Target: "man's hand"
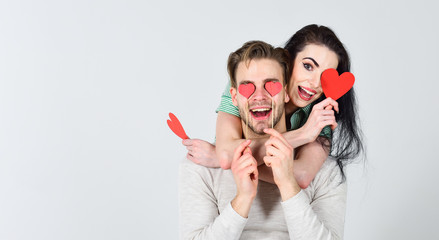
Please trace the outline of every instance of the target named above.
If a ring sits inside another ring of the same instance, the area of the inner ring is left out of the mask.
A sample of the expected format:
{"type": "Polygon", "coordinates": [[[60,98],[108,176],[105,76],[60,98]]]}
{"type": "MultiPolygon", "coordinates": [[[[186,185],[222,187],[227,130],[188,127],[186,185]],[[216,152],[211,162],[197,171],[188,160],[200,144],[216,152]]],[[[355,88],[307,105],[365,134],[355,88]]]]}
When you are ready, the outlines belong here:
{"type": "Polygon", "coordinates": [[[235,151],[232,162],[231,168],[237,188],[237,193],[236,197],[232,200],[231,204],[234,210],[243,217],[247,218],[252,202],[255,197],[257,192],[258,180],[258,175],[257,164],[256,159],[252,156],[250,148],[248,146],[251,141],[247,139],[245,142],[241,143],[235,151]]]}
{"type": "Polygon", "coordinates": [[[265,143],[266,149],[266,156],[264,157],[264,161],[267,166],[272,168],[273,174],[273,178],[275,183],[278,187],[280,191],[283,202],[284,201],[296,195],[300,191],[300,187],[297,183],[293,173],[293,168],[294,162],[293,158],[294,154],[294,149],[280,133],[273,129],[265,129],[264,132],[271,135],[270,139],[265,143]]]}
{"type": "Polygon", "coordinates": [[[220,167],[220,164],[215,151],[215,146],[210,143],[200,139],[186,139],[182,141],[182,143],[187,149],[188,150],[187,157],[189,160],[197,164],[207,167],[217,168],[220,167]]]}

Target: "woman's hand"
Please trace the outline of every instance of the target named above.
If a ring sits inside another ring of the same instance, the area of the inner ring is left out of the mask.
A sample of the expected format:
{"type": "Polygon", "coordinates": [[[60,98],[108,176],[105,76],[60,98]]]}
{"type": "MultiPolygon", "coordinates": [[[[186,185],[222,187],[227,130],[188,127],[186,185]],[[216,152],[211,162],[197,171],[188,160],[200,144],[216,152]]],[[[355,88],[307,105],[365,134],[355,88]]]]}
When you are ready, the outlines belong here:
{"type": "Polygon", "coordinates": [[[266,151],[266,155],[263,159],[266,165],[272,169],[274,182],[278,187],[281,194],[282,200],[286,200],[297,194],[300,190],[300,188],[296,181],[295,177],[293,173],[294,167],[294,159],[293,161],[294,153],[294,149],[281,134],[274,129],[265,129],[264,132],[271,135],[270,139],[265,143],[266,151]]]}
{"type": "Polygon", "coordinates": [[[339,112],[338,103],[334,100],[330,98],[326,98],[326,99],[319,103],[313,106],[311,113],[305,125],[300,128],[301,132],[306,135],[307,142],[311,142],[315,141],[324,127],[329,125],[333,131],[337,127],[337,123],[335,119],[334,110],[339,112]]]}
{"type": "Polygon", "coordinates": [[[189,160],[197,164],[207,167],[217,168],[221,166],[217,158],[214,145],[210,143],[200,139],[186,139],[182,141],[183,145],[186,146],[187,150],[188,150],[187,157],[189,160]]]}

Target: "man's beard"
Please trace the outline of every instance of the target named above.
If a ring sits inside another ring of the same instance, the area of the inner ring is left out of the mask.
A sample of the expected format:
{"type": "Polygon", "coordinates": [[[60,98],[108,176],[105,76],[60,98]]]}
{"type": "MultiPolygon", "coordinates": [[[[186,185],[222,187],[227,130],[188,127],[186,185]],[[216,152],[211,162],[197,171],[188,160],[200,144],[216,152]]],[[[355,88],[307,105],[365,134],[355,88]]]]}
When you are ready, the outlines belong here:
{"type": "MultiPolygon", "coordinates": [[[[277,106],[272,106],[275,108],[271,110],[270,116],[265,120],[263,120],[267,122],[263,128],[258,128],[258,125],[255,124],[261,121],[254,120],[252,115],[250,111],[249,110],[250,108],[256,105],[263,105],[259,103],[252,106],[249,106],[245,111],[245,107],[239,107],[239,111],[241,118],[246,126],[251,129],[251,131],[258,135],[265,135],[264,129],[267,128],[271,128],[272,126],[272,121],[273,121],[273,129],[281,119],[283,115],[284,111],[284,106],[281,107],[277,106]],[[274,115],[274,120],[273,120],[272,119],[274,115]]],[[[271,105],[271,102],[268,104],[271,105]]]]}

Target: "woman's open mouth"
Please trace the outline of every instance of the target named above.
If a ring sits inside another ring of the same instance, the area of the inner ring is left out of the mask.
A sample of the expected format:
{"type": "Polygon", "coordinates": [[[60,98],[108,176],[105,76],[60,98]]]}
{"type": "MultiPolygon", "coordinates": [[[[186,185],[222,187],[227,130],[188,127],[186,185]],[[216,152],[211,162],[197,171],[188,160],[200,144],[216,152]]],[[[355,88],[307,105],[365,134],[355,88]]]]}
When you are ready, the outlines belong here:
{"type": "Polygon", "coordinates": [[[298,87],[298,92],[299,96],[304,100],[307,101],[311,100],[313,96],[317,93],[316,91],[312,89],[299,86],[298,87]]]}

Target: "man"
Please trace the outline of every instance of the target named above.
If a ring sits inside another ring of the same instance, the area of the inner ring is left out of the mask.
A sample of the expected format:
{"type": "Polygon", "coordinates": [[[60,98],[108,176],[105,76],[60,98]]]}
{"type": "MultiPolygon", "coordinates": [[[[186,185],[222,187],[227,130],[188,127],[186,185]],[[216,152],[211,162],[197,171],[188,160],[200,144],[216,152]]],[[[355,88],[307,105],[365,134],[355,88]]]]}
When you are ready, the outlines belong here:
{"type": "Polygon", "coordinates": [[[342,183],[340,170],[333,159],[327,159],[316,177],[307,189],[301,190],[293,176],[294,160],[293,162],[294,150],[279,132],[286,132],[284,105],[289,100],[285,89],[291,74],[289,56],[284,50],[259,41],[246,43],[229,57],[228,68],[231,81],[231,94],[234,105],[238,106],[246,139],[262,137],[267,134],[272,135],[266,143],[266,157],[258,163],[248,147],[250,140],[245,141],[235,150],[231,170],[206,168],[195,164],[188,160],[183,161],[180,170],[180,214],[181,234],[183,239],[338,239],[342,237],[343,232],[346,192],[346,185],[342,183]],[[258,180],[258,164],[265,164],[272,169],[275,185],[258,180]],[[279,85],[283,86],[278,91],[272,92],[270,86],[279,85]]]}

